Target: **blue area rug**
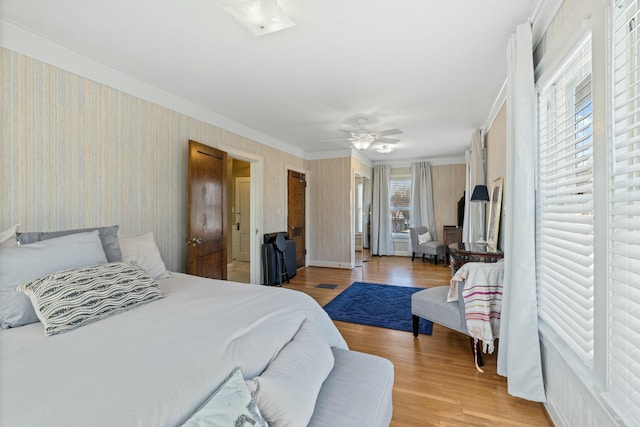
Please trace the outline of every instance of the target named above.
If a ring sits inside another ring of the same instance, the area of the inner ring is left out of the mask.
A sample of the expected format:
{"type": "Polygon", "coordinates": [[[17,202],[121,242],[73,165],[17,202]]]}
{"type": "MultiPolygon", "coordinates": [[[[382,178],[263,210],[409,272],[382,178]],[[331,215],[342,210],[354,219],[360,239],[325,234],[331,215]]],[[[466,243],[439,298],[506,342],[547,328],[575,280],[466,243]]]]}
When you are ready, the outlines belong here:
{"type": "MultiPolygon", "coordinates": [[[[367,283],[361,282],[356,282],[323,307],[333,320],[335,320],[412,332],[411,294],[424,289],[418,288],[367,283]]],[[[420,333],[431,335],[433,323],[427,320],[420,318],[420,333]]]]}

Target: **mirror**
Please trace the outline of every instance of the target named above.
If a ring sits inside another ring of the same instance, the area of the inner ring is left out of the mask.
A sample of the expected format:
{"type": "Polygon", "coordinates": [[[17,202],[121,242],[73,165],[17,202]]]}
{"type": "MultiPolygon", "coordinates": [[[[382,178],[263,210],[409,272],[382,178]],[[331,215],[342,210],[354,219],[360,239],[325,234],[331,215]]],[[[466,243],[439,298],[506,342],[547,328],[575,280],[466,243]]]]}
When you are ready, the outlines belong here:
{"type": "Polygon", "coordinates": [[[490,198],[489,207],[489,212],[487,222],[487,245],[492,248],[497,249],[499,241],[499,229],[501,213],[503,182],[503,178],[499,177],[493,181],[489,189],[490,198]]]}

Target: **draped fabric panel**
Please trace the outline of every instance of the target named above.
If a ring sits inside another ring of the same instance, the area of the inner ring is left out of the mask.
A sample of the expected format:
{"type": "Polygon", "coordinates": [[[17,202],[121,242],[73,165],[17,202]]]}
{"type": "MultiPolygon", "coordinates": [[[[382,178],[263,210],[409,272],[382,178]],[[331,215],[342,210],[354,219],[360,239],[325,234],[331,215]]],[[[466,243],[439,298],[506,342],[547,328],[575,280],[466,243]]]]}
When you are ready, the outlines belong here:
{"type": "Polygon", "coordinates": [[[466,242],[471,241],[470,230],[470,197],[472,193],[473,188],[471,186],[471,150],[467,150],[465,153],[466,179],[465,180],[464,206],[463,229],[463,238],[462,240],[466,242]]]}
{"type": "Polygon", "coordinates": [[[392,236],[389,190],[390,170],[390,165],[375,165],[373,169],[373,197],[372,208],[371,255],[394,255],[394,250],[392,236]]]}
{"type": "Polygon", "coordinates": [[[371,179],[364,179],[364,195],[363,202],[364,212],[363,231],[362,235],[364,248],[370,248],[370,233],[367,232],[368,227],[370,226],[372,206],[372,186],[371,179]]]}
{"type": "Polygon", "coordinates": [[[502,311],[501,316],[500,346],[498,356],[498,373],[507,377],[509,394],[526,399],[542,402],[546,401],[542,373],[537,311],[535,257],[535,185],[536,131],[536,97],[534,78],[531,25],[525,23],[518,26],[514,35],[510,38],[507,49],[508,68],[507,81],[507,132],[506,181],[504,197],[505,207],[505,231],[504,242],[505,264],[502,311]]]}
{"type": "Polygon", "coordinates": [[[413,227],[422,226],[427,227],[433,239],[437,241],[437,232],[435,226],[434,213],[433,190],[431,174],[431,166],[429,162],[411,163],[412,184],[411,201],[411,219],[413,227]]]}
{"type": "MultiPolygon", "coordinates": [[[[477,129],[472,136],[470,160],[469,188],[466,191],[465,197],[467,198],[466,202],[468,202],[476,185],[486,185],[486,176],[484,160],[484,144],[480,129],[477,129]]],[[[474,242],[485,239],[485,204],[480,202],[467,203],[464,208],[469,215],[468,227],[464,230],[469,233],[465,235],[465,241],[474,242]]]]}

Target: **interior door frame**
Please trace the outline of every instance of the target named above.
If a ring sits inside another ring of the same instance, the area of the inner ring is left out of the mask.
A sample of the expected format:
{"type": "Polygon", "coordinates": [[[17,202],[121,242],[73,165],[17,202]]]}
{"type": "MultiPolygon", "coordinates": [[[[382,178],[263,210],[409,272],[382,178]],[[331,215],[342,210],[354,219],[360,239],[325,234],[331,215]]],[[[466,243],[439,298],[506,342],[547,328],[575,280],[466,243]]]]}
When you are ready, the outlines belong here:
{"type": "MultiPolygon", "coordinates": [[[[351,269],[355,268],[355,209],[356,211],[355,198],[356,176],[362,177],[366,180],[371,180],[371,174],[365,172],[361,170],[356,171],[353,167],[351,170],[350,185],[350,215],[351,219],[350,232],[351,236],[350,241],[350,245],[351,269]]],[[[366,190],[363,187],[363,192],[366,190]]],[[[363,193],[363,199],[365,198],[363,193]]]]}
{"type": "Polygon", "coordinates": [[[263,217],[262,213],[263,201],[263,192],[259,185],[263,180],[264,159],[260,156],[257,156],[253,153],[247,152],[234,147],[223,144],[217,144],[216,148],[227,152],[228,157],[250,163],[250,233],[255,233],[250,240],[250,283],[255,284],[260,284],[261,280],[261,264],[260,262],[261,238],[263,226],[263,217]]]}
{"type": "Polygon", "coordinates": [[[285,177],[283,187],[283,198],[286,202],[285,211],[286,215],[283,215],[284,223],[282,229],[288,231],[288,172],[289,170],[304,174],[306,178],[305,201],[304,199],[305,207],[305,260],[304,265],[305,267],[309,265],[309,254],[308,247],[310,215],[309,202],[310,202],[309,193],[311,178],[309,170],[302,167],[289,164],[285,164],[283,175],[285,177]]]}
{"type": "MultiPolygon", "coordinates": [[[[250,187],[250,177],[235,177],[234,180],[235,189],[234,202],[234,214],[237,215],[238,213],[239,197],[240,189],[239,183],[249,183],[250,187]]],[[[239,231],[236,226],[238,222],[234,222],[230,227],[232,229],[232,233],[236,233],[237,238],[237,242],[232,239],[232,257],[238,256],[240,258],[239,253],[240,255],[241,240],[240,242],[241,237],[239,231]]],[[[249,235],[249,242],[251,239],[251,224],[249,223],[247,227],[247,231],[249,235]]],[[[251,200],[251,194],[249,190],[249,218],[250,220],[251,200]]],[[[249,247],[249,259],[250,257],[250,249],[249,247]]]]}

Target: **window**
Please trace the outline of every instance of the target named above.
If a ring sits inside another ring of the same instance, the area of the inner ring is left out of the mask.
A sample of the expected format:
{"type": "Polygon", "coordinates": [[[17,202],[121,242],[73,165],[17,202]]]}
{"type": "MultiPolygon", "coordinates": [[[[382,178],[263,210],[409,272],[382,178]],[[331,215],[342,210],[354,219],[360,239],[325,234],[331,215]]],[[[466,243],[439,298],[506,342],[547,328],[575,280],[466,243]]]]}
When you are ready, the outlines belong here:
{"type": "Polygon", "coordinates": [[[619,1],[613,5],[614,22],[612,35],[614,64],[613,71],[613,141],[610,148],[608,210],[608,258],[606,346],[606,400],[620,416],[626,425],[640,425],[640,300],[640,57],[640,37],[638,25],[640,18],[640,2],[636,0],[619,1]]]}
{"type": "Polygon", "coordinates": [[[411,197],[411,177],[391,177],[389,184],[390,196],[390,207],[393,233],[401,233],[406,231],[410,227],[411,197]]]}
{"type": "Polygon", "coordinates": [[[538,102],[539,118],[537,224],[537,238],[536,259],[538,274],[539,319],[550,327],[588,367],[593,368],[594,348],[594,294],[593,239],[594,232],[593,199],[593,149],[591,71],[591,42],[589,38],[571,55],[552,82],[539,91],[538,102]]]}

